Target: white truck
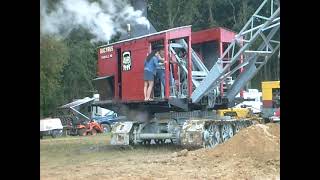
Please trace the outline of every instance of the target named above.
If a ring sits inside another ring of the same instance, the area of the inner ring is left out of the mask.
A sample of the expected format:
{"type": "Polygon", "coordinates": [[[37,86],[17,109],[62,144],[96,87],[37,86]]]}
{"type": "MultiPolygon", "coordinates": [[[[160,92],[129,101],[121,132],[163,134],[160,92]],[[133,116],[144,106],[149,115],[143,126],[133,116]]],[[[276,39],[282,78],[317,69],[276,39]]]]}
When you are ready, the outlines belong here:
{"type": "Polygon", "coordinates": [[[61,136],[63,133],[63,127],[60,119],[58,118],[47,118],[43,119],[40,119],[40,137],[42,140],[43,136],[52,136],[50,137],[54,138],[58,136],[61,136]]]}

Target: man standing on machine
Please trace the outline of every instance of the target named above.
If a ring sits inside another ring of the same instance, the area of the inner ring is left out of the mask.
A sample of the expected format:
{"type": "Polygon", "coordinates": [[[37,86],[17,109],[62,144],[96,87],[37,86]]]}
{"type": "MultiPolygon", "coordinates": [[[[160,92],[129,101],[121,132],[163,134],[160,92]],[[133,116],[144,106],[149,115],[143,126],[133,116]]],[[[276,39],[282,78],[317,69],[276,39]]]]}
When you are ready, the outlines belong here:
{"type": "MultiPolygon", "coordinates": [[[[161,85],[161,95],[162,99],[164,97],[165,83],[165,73],[164,56],[164,50],[162,49],[160,49],[160,54],[161,62],[160,60],[157,67],[156,74],[157,78],[160,79],[161,85]]],[[[171,69],[169,70],[170,76],[169,81],[170,85],[171,87],[174,80],[173,79],[172,71],[171,69]]],[[[170,63],[173,63],[175,62],[172,62],[170,59],[170,63]]]]}

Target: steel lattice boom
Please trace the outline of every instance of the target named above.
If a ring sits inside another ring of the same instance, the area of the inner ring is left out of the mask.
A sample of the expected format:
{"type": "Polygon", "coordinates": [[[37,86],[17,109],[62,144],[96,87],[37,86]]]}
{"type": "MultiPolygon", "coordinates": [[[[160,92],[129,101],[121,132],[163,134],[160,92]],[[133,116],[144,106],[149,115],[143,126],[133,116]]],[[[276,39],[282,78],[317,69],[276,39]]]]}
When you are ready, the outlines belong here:
{"type": "Polygon", "coordinates": [[[249,80],[253,78],[254,76],[269,59],[280,47],[280,42],[278,33],[280,28],[280,5],[279,1],[269,0],[264,0],[262,3],[233,41],[224,52],[213,67],[212,67],[207,76],[194,91],[191,96],[193,104],[199,102],[203,96],[210,95],[213,89],[219,86],[224,79],[233,75],[243,67],[243,71],[236,77],[234,82],[225,95],[229,102],[232,102],[236,96],[249,80]],[[243,61],[239,60],[243,57],[243,61]]]}

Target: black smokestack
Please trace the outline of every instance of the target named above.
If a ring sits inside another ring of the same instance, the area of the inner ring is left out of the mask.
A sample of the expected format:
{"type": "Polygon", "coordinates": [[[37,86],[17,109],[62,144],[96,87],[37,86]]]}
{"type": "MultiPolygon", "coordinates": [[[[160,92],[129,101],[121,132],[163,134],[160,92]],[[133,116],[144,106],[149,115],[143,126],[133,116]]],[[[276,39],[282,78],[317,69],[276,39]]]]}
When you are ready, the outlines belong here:
{"type": "MultiPolygon", "coordinates": [[[[131,23],[126,25],[127,29],[127,33],[125,34],[126,33],[121,34],[121,36],[119,40],[123,40],[136,37],[145,35],[157,32],[156,30],[150,22],[150,26],[148,27],[144,25],[138,24],[137,22],[133,21],[128,23],[131,23]]],[[[143,15],[146,19],[147,17],[147,0],[131,0],[131,5],[133,6],[134,10],[138,10],[142,11],[142,17],[143,15]]]]}

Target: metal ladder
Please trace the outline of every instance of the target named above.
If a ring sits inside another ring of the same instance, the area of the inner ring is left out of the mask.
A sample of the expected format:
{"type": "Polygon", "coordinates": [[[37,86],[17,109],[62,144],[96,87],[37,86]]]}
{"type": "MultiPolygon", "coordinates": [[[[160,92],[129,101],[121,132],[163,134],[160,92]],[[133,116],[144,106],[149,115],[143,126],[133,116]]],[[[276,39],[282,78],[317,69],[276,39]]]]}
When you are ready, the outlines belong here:
{"type": "Polygon", "coordinates": [[[217,88],[223,80],[232,75],[240,69],[244,68],[242,73],[235,79],[233,84],[227,92],[226,97],[230,103],[233,101],[235,97],[248,81],[252,79],[254,76],[269,59],[280,47],[280,41],[276,39],[276,34],[279,30],[280,26],[280,2],[275,0],[264,0],[256,11],[236,37],[211,69],[205,78],[200,83],[193,92],[191,96],[193,104],[199,102],[202,98],[204,96],[208,95],[212,89],[217,88]],[[241,55],[244,55],[243,61],[235,67],[231,66],[240,60],[241,55]],[[232,56],[227,61],[223,61],[223,59],[227,59],[228,52],[232,56]],[[259,43],[259,46],[252,46],[254,43],[259,43]],[[222,63],[227,64],[222,68],[222,63]]]}

